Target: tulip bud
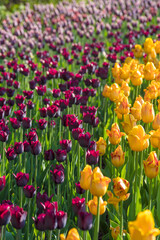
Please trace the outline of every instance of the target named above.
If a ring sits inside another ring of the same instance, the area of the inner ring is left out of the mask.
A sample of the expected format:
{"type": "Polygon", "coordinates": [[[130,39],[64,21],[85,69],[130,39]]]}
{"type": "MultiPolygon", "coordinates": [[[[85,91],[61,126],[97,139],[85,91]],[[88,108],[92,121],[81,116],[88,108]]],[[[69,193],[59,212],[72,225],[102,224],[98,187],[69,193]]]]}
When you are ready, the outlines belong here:
{"type": "Polygon", "coordinates": [[[76,183],[75,182],[76,188],[77,195],[78,194],[82,194],[86,191],[85,190],[81,188],[80,183],[80,182],[76,183]]]}
{"type": "Polygon", "coordinates": [[[46,214],[42,213],[43,214],[39,214],[37,218],[38,219],[33,218],[35,224],[35,228],[40,231],[45,231],[46,230],[45,223],[45,218],[46,214]]]}
{"type": "Polygon", "coordinates": [[[59,150],[55,151],[56,155],[56,159],[58,162],[62,162],[66,161],[67,157],[67,151],[65,150],[57,149],[59,150]]]}
{"type": "Polygon", "coordinates": [[[11,216],[11,210],[10,205],[6,203],[2,203],[1,205],[0,203],[0,226],[6,225],[10,222],[11,216]]]}
{"type": "Polygon", "coordinates": [[[20,173],[15,174],[17,175],[13,174],[16,179],[17,186],[19,187],[23,187],[28,183],[29,179],[29,175],[30,174],[26,173],[18,172],[20,173]]]}
{"type": "Polygon", "coordinates": [[[111,160],[113,165],[118,168],[119,167],[123,165],[125,160],[124,155],[125,153],[123,151],[121,146],[119,145],[115,150],[115,151],[111,153],[111,160]]]}
{"type": "Polygon", "coordinates": [[[89,149],[86,153],[86,158],[87,164],[92,165],[96,165],[98,163],[99,159],[99,151],[95,151],[93,150],[89,151],[89,149]]]}
{"type": "Polygon", "coordinates": [[[46,129],[47,125],[48,122],[44,119],[39,119],[38,124],[39,129],[42,130],[46,129]]]}
{"type": "Polygon", "coordinates": [[[17,155],[14,150],[14,147],[13,146],[9,147],[6,151],[6,158],[10,161],[15,159],[17,155]]]}
{"type": "Polygon", "coordinates": [[[153,104],[152,104],[149,102],[144,102],[142,106],[141,114],[142,116],[142,121],[145,123],[149,123],[153,121],[155,117],[154,109],[153,108],[153,104]]]}
{"type": "Polygon", "coordinates": [[[92,173],[92,169],[91,166],[87,165],[86,165],[84,169],[82,170],[84,171],[81,171],[80,185],[82,189],[83,188],[84,190],[88,190],[90,187],[92,173]]]}
{"type": "Polygon", "coordinates": [[[4,176],[0,177],[0,190],[1,192],[4,188],[6,184],[6,178],[7,177],[4,176]]]}
{"type": "Polygon", "coordinates": [[[15,142],[14,147],[15,152],[16,154],[20,154],[24,152],[24,146],[22,142],[15,142]]]}
{"type": "Polygon", "coordinates": [[[84,134],[80,133],[78,137],[78,141],[81,147],[86,148],[88,148],[90,144],[91,134],[88,132],[87,132],[84,134]]]}
{"type": "Polygon", "coordinates": [[[26,139],[23,143],[24,148],[24,152],[30,152],[31,150],[31,148],[29,142],[27,142],[26,139]]]}
{"type": "Polygon", "coordinates": [[[67,152],[67,153],[71,150],[72,146],[72,141],[70,140],[64,140],[64,139],[60,141],[60,145],[62,149],[62,150],[66,150],[67,152]]]}
{"type": "Polygon", "coordinates": [[[110,143],[114,145],[116,145],[120,143],[121,139],[121,137],[125,135],[124,133],[120,132],[120,131],[119,127],[117,123],[113,123],[111,129],[111,131],[107,130],[107,135],[108,133],[110,143]]]}
{"type": "Polygon", "coordinates": [[[41,144],[39,141],[35,141],[35,142],[32,141],[30,145],[31,147],[31,152],[33,155],[37,155],[41,153],[42,149],[41,144]]]}
{"type": "MultiPolygon", "coordinates": [[[[89,208],[89,211],[92,213],[90,214],[97,215],[97,211],[98,199],[95,195],[92,201],[91,199],[87,204],[89,208]]],[[[105,210],[106,212],[106,207],[107,203],[108,202],[104,201],[103,200],[100,196],[100,215],[104,214],[105,210]]]]}
{"type": "Polygon", "coordinates": [[[129,189],[130,184],[129,183],[127,180],[119,177],[115,178],[113,180],[114,183],[113,190],[116,196],[123,200],[129,197],[129,193],[128,195],[127,193],[129,189]]]}
{"type": "Polygon", "coordinates": [[[28,129],[31,128],[32,124],[32,120],[30,118],[26,117],[24,119],[23,117],[22,124],[22,125],[24,129],[28,129]]]}
{"type": "Polygon", "coordinates": [[[56,214],[58,226],[57,225],[57,229],[61,229],[65,227],[67,222],[67,213],[62,211],[58,211],[56,214]]]}
{"type": "Polygon", "coordinates": [[[10,118],[10,120],[11,124],[14,129],[17,129],[21,126],[21,122],[19,121],[15,118],[10,118]]]}
{"type": "Polygon", "coordinates": [[[54,160],[55,156],[55,155],[52,149],[45,151],[44,154],[44,159],[48,161],[49,160],[54,160]]]}
{"type": "Polygon", "coordinates": [[[101,136],[97,142],[96,141],[97,150],[99,151],[99,155],[102,156],[104,155],[106,151],[106,147],[107,145],[105,140],[104,140],[101,136]]]}
{"type": "Polygon", "coordinates": [[[46,203],[44,202],[50,201],[53,196],[52,194],[49,198],[46,192],[42,193],[44,194],[37,193],[36,199],[37,207],[38,209],[43,210],[43,207],[41,203],[46,203]]]}
{"type": "Polygon", "coordinates": [[[151,179],[156,177],[158,175],[159,171],[159,169],[160,161],[158,161],[156,152],[152,151],[152,153],[151,151],[147,159],[148,160],[143,161],[144,169],[146,176],[151,179]]]}
{"type": "Polygon", "coordinates": [[[52,175],[53,180],[55,183],[56,184],[60,184],[64,182],[64,168],[62,164],[58,165],[56,165],[56,169],[55,167],[54,171],[50,171],[52,175]]]}

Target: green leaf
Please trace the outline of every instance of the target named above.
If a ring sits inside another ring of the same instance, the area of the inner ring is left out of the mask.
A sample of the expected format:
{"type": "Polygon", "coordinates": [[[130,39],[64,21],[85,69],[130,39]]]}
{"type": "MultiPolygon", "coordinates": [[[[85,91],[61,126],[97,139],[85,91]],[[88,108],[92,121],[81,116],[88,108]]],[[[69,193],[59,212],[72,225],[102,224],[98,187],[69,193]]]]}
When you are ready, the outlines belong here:
{"type": "Polygon", "coordinates": [[[6,231],[5,234],[5,238],[8,240],[14,240],[14,239],[11,233],[6,231]]]}
{"type": "Polygon", "coordinates": [[[160,203],[159,205],[160,201],[160,184],[159,184],[157,196],[156,200],[157,202],[157,213],[158,219],[160,222],[160,203]]]}

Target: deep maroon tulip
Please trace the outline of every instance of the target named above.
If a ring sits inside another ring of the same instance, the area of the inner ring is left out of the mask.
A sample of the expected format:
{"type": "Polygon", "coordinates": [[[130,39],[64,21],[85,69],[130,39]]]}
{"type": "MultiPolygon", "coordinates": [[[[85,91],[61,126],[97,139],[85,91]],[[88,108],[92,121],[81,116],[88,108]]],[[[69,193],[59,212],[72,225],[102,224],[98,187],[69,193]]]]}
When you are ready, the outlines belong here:
{"type": "MultiPolygon", "coordinates": [[[[8,99],[6,102],[6,104],[10,106],[10,107],[14,106],[15,103],[13,99],[8,99]]],[[[8,113],[8,115],[9,115],[9,114],[8,113]]]]}
{"type": "Polygon", "coordinates": [[[93,119],[94,118],[95,118],[93,113],[85,112],[83,114],[83,121],[84,123],[88,123],[88,124],[92,125],[93,119]]]}
{"type": "Polygon", "coordinates": [[[10,106],[3,105],[2,108],[4,111],[5,116],[9,116],[11,112],[11,110],[10,106]]]}
{"type": "Polygon", "coordinates": [[[36,122],[38,122],[38,126],[40,130],[42,130],[46,129],[47,125],[48,122],[44,119],[38,119],[40,120],[36,122]]]}
{"type": "Polygon", "coordinates": [[[50,92],[52,92],[54,98],[56,98],[60,97],[61,91],[60,89],[54,89],[50,92]]]}
{"type": "Polygon", "coordinates": [[[10,222],[11,216],[11,209],[9,204],[5,203],[1,204],[0,205],[0,226],[6,225],[10,222]]]}
{"type": "Polygon", "coordinates": [[[72,200],[72,209],[76,216],[77,214],[78,216],[78,212],[81,211],[85,211],[85,198],[82,198],[82,199],[78,197],[74,198],[72,200]]]}
{"type": "Polygon", "coordinates": [[[26,117],[24,119],[23,117],[22,124],[22,125],[24,129],[28,129],[32,127],[32,120],[30,118],[26,117]]]}
{"type": "Polygon", "coordinates": [[[30,131],[27,135],[26,133],[27,138],[30,143],[33,142],[38,141],[38,136],[36,131],[34,130],[32,131],[31,129],[30,131]]]}
{"type": "Polygon", "coordinates": [[[50,118],[55,117],[61,116],[60,115],[60,109],[56,106],[54,105],[50,105],[52,106],[47,107],[47,114],[50,118]]]}
{"type": "Polygon", "coordinates": [[[13,97],[15,90],[16,89],[7,88],[6,91],[8,97],[13,97]]]}
{"type": "Polygon", "coordinates": [[[41,86],[37,86],[35,87],[39,96],[43,96],[46,92],[46,86],[45,86],[39,85],[41,86]]]}
{"type": "Polygon", "coordinates": [[[74,128],[76,129],[72,129],[72,135],[75,140],[78,140],[79,134],[84,132],[84,129],[80,128],[74,128]]]}
{"type": "Polygon", "coordinates": [[[56,215],[57,219],[57,224],[58,222],[57,229],[61,229],[65,227],[67,222],[67,213],[62,211],[58,211],[56,215]]]}
{"type": "Polygon", "coordinates": [[[66,150],[68,154],[69,151],[70,153],[70,151],[72,147],[72,141],[70,140],[64,139],[60,141],[60,145],[62,149],[62,150],[66,150]]]}
{"type": "Polygon", "coordinates": [[[88,148],[90,144],[91,134],[88,132],[84,133],[86,134],[81,133],[79,134],[78,141],[81,147],[86,148],[88,148]]]}
{"type": "Polygon", "coordinates": [[[91,229],[93,224],[93,217],[91,213],[85,212],[83,211],[82,213],[82,211],[78,213],[78,226],[81,230],[86,231],[91,229]]]}
{"type": "Polygon", "coordinates": [[[31,150],[30,143],[29,142],[25,140],[23,143],[24,148],[24,152],[30,152],[31,150]]]}
{"type": "Polygon", "coordinates": [[[89,150],[91,151],[92,150],[96,151],[97,146],[96,148],[96,142],[95,141],[91,141],[89,146],[88,149],[89,150]]]}
{"type": "Polygon", "coordinates": [[[24,195],[28,198],[33,198],[36,192],[36,190],[34,186],[30,185],[25,185],[23,188],[24,195]]]}
{"type": "Polygon", "coordinates": [[[80,183],[80,182],[76,183],[75,182],[76,188],[77,195],[78,194],[82,194],[86,191],[85,190],[81,188],[80,183]]]}
{"type": "Polygon", "coordinates": [[[11,124],[14,129],[18,129],[21,125],[21,122],[16,119],[18,118],[10,118],[10,120],[11,124]]]}
{"type": "Polygon", "coordinates": [[[84,106],[87,105],[88,100],[88,96],[81,96],[79,100],[79,103],[84,106]]]}
{"type": "Polygon", "coordinates": [[[98,125],[99,123],[99,118],[97,117],[93,117],[92,120],[92,125],[95,129],[98,125]]]}
{"type": "Polygon", "coordinates": [[[24,90],[23,93],[26,98],[26,99],[30,99],[33,98],[33,93],[35,92],[31,91],[28,91],[24,90]]]}
{"type": "Polygon", "coordinates": [[[6,178],[7,177],[4,176],[0,177],[0,190],[1,192],[4,188],[6,184],[6,178]]]}
{"type": "Polygon", "coordinates": [[[69,103],[69,99],[61,99],[59,100],[60,106],[61,111],[62,111],[68,107],[69,103]]]}
{"type": "Polygon", "coordinates": [[[108,73],[108,69],[99,67],[96,71],[96,76],[99,77],[104,80],[105,79],[107,79],[108,73]]]}
{"type": "Polygon", "coordinates": [[[17,229],[20,229],[24,227],[27,215],[27,212],[23,210],[23,208],[18,207],[20,206],[15,206],[17,207],[12,208],[11,213],[12,214],[11,221],[12,226],[17,229]]]}
{"type": "Polygon", "coordinates": [[[55,155],[52,149],[50,149],[44,152],[44,159],[48,161],[53,160],[54,160],[55,156],[55,155]]]}
{"type": "Polygon", "coordinates": [[[45,204],[45,202],[50,201],[53,196],[52,194],[49,198],[46,192],[42,193],[44,194],[38,193],[37,192],[36,200],[37,208],[43,210],[44,209],[41,203],[45,204]]]}
{"type": "Polygon", "coordinates": [[[35,104],[33,102],[29,100],[27,103],[28,109],[31,110],[34,108],[35,104]]]}
{"type": "Polygon", "coordinates": [[[30,89],[34,90],[36,86],[36,81],[32,80],[30,82],[29,80],[30,89]]]}
{"type": "Polygon", "coordinates": [[[21,111],[26,112],[27,107],[26,104],[22,103],[20,103],[19,105],[18,103],[19,110],[23,110],[21,111]]]}
{"type": "Polygon", "coordinates": [[[30,145],[31,147],[31,152],[33,155],[37,155],[41,153],[42,149],[41,143],[38,141],[33,141],[35,142],[32,141],[30,145]]]}
{"type": "Polygon", "coordinates": [[[42,213],[43,214],[39,214],[37,218],[38,219],[32,218],[33,219],[35,224],[35,228],[40,231],[45,231],[46,230],[45,223],[45,218],[46,214],[42,213]]]}
{"type": "Polygon", "coordinates": [[[56,156],[56,160],[59,162],[63,162],[66,161],[67,157],[67,151],[65,150],[57,149],[59,150],[55,151],[56,156]]]}
{"type": "Polygon", "coordinates": [[[57,228],[57,217],[53,210],[48,209],[45,214],[46,214],[45,219],[45,229],[48,230],[53,230],[57,228]]]}
{"type": "Polygon", "coordinates": [[[92,150],[88,150],[86,153],[86,158],[87,164],[92,165],[96,165],[98,163],[99,159],[99,151],[92,150]]]}
{"type": "Polygon", "coordinates": [[[39,108],[40,114],[40,116],[44,118],[47,117],[47,108],[43,107],[44,108],[39,108]]]}
{"type": "Polygon", "coordinates": [[[14,147],[15,152],[16,154],[20,154],[24,152],[24,146],[22,142],[15,142],[14,147]]]}
{"type": "Polygon", "coordinates": [[[72,131],[72,129],[78,128],[82,128],[82,122],[84,121],[80,120],[76,119],[78,118],[74,118],[70,120],[68,124],[69,126],[69,130],[72,131]]]}
{"type": "Polygon", "coordinates": [[[84,81],[86,86],[88,87],[92,85],[92,80],[88,79],[87,79],[84,81]]]}
{"type": "Polygon", "coordinates": [[[84,90],[83,88],[82,95],[84,97],[88,97],[92,94],[90,94],[90,89],[89,88],[85,88],[84,90]]]}
{"type": "Polygon", "coordinates": [[[17,105],[23,103],[24,103],[25,97],[22,95],[17,94],[16,98],[15,96],[16,103],[17,105]]]}
{"type": "Polygon", "coordinates": [[[0,96],[3,96],[5,94],[6,90],[4,87],[0,87],[0,96]]]}
{"type": "Polygon", "coordinates": [[[6,104],[6,99],[4,98],[0,98],[0,106],[2,106],[6,104]]]}
{"type": "Polygon", "coordinates": [[[56,165],[56,169],[55,167],[54,171],[50,171],[52,175],[53,180],[55,183],[56,184],[60,184],[64,182],[64,167],[60,164],[61,165],[56,165]]]}
{"type": "Polygon", "coordinates": [[[17,155],[14,150],[14,147],[13,146],[9,147],[6,151],[6,158],[10,161],[15,159],[17,155]]]}
{"type": "Polygon", "coordinates": [[[8,139],[8,134],[4,131],[0,131],[0,141],[2,142],[6,142],[8,139]]]}
{"type": "Polygon", "coordinates": [[[98,88],[100,85],[100,80],[98,79],[92,79],[91,82],[93,88],[98,88]]]}
{"type": "Polygon", "coordinates": [[[56,214],[58,209],[58,204],[59,203],[55,202],[46,201],[45,203],[41,203],[41,204],[43,208],[45,214],[47,211],[48,210],[52,210],[52,213],[53,211],[55,215],[56,214]]]}
{"type": "Polygon", "coordinates": [[[50,99],[46,98],[44,98],[43,101],[44,105],[49,105],[51,101],[50,99]]]}
{"type": "Polygon", "coordinates": [[[14,113],[16,116],[18,121],[22,122],[23,119],[26,115],[26,113],[21,110],[16,110],[18,111],[14,111],[14,113]]]}
{"type": "Polygon", "coordinates": [[[48,123],[50,127],[55,128],[56,124],[57,123],[53,120],[52,120],[48,123]]]}
{"type": "Polygon", "coordinates": [[[96,89],[90,89],[90,96],[92,97],[96,96],[96,91],[97,93],[96,89]]]}
{"type": "Polygon", "coordinates": [[[16,179],[17,186],[20,187],[24,187],[26,184],[27,186],[27,184],[29,180],[29,175],[30,174],[26,173],[18,172],[20,173],[15,174],[17,175],[13,174],[16,179]]]}
{"type": "Polygon", "coordinates": [[[14,81],[13,86],[15,89],[19,89],[20,87],[20,82],[16,81],[14,81]]]}
{"type": "Polygon", "coordinates": [[[63,92],[67,90],[67,83],[61,84],[60,82],[59,87],[60,91],[63,92]]]}

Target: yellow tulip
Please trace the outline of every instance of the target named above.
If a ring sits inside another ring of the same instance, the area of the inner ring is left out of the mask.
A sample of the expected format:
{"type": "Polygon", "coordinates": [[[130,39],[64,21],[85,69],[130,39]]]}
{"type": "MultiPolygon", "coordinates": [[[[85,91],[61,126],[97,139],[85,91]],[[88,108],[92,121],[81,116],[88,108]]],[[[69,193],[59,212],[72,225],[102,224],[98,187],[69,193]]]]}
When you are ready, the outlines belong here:
{"type": "Polygon", "coordinates": [[[96,167],[93,171],[93,172],[90,185],[90,191],[92,195],[99,197],[105,195],[106,191],[107,193],[108,186],[111,181],[111,179],[107,177],[103,176],[103,175],[99,167],[96,167]]]}
{"type": "Polygon", "coordinates": [[[119,198],[115,197],[111,191],[107,191],[107,193],[108,197],[109,197],[107,201],[109,203],[107,204],[112,204],[118,212],[119,206],[119,202],[122,200],[119,198]]]}
{"type": "Polygon", "coordinates": [[[150,153],[147,159],[148,160],[143,161],[144,168],[145,174],[147,177],[151,179],[156,177],[158,175],[159,169],[160,161],[158,161],[156,152],[154,151],[150,152],[150,153]]]}
{"type": "Polygon", "coordinates": [[[82,170],[84,171],[81,171],[80,185],[82,189],[83,188],[84,190],[88,190],[90,187],[90,186],[92,174],[92,169],[90,165],[86,165],[86,167],[82,170]]]}
{"type": "MultiPolygon", "coordinates": [[[[112,227],[110,227],[111,231],[111,235],[114,240],[116,240],[118,236],[120,233],[120,227],[118,226],[114,228],[112,227]]],[[[126,233],[126,230],[123,230],[123,233],[126,233]]]]}
{"type": "Polygon", "coordinates": [[[98,141],[96,143],[97,151],[99,151],[99,155],[102,156],[105,154],[106,150],[106,145],[107,147],[106,141],[102,138],[104,137],[100,137],[98,141]]]}
{"type": "Polygon", "coordinates": [[[124,130],[127,135],[131,129],[135,126],[136,126],[137,119],[135,119],[135,117],[131,114],[126,114],[128,115],[124,115],[124,122],[121,122],[122,126],[123,126],[123,130],[124,130]]]}
{"type": "Polygon", "coordinates": [[[150,135],[147,135],[144,130],[144,128],[140,125],[136,125],[138,126],[133,127],[131,131],[129,132],[128,136],[128,140],[130,147],[133,151],[142,151],[147,148],[148,148],[149,144],[149,141],[150,135]]]}
{"type": "Polygon", "coordinates": [[[104,87],[102,94],[105,98],[109,97],[110,95],[111,88],[106,84],[104,87]]]}
{"type": "Polygon", "coordinates": [[[109,99],[114,102],[118,100],[119,100],[120,96],[121,90],[118,84],[114,83],[113,85],[112,83],[110,90],[109,99]]]}
{"type": "Polygon", "coordinates": [[[128,97],[130,94],[130,88],[127,82],[126,81],[122,81],[121,89],[126,97],[128,97]]]}
{"type": "Polygon", "coordinates": [[[122,68],[120,68],[120,78],[126,80],[124,79],[128,79],[130,75],[130,66],[127,64],[125,62],[122,68]]]}
{"type": "Polygon", "coordinates": [[[138,215],[135,221],[132,221],[128,223],[128,225],[130,236],[130,240],[155,240],[157,235],[159,235],[160,234],[160,230],[156,228],[155,227],[154,219],[151,212],[152,211],[146,210],[145,211],[138,213],[138,215]]]}
{"type": "Polygon", "coordinates": [[[124,96],[121,101],[117,103],[117,107],[116,107],[115,111],[118,112],[123,115],[126,114],[128,114],[129,113],[131,104],[129,104],[128,99],[128,97],[124,96]]]}
{"type": "Polygon", "coordinates": [[[144,78],[147,80],[154,80],[156,76],[156,69],[153,63],[151,62],[147,62],[147,63],[144,68],[144,78]]]}
{"type": "Polygon", "coordinates": [[[125,160],[125,156],[124,158],[125,153],[123,151],[121,146],[119,145],[115,150],[115,151],[111,153],[111,160],[113,165],[118,168],[119,167],[123,165],[125,160]]]}
{"type": "Polygon", "coordinates": [[[120,143],[121,139],[121,137],[125,135],[124,133],[120,132],[120,131],[119,127],[117,123],[113,123],[111,127],[111,131],[109,130],[107,130],[107,135],[108,133],[110,143],[114,145],[116,145],[120,143]]]}
{"type": "Polygon", "coordinates": [[[160,53],[160,41],[156,41],[154,44],[155,49],[156,53],[160,53]]]}
{"type": "Polygon", "coordinates": [[[160,112],[158,113],[157,113],[154,120],[152,124],[153,129],[156,130],[160,127],[160,112]]]}
{"type": "Polygon", "coordinates": [[[73,229],[70,229],[67,235],[66,240],[80,240],[80,237],[78,232],[76,228],[71,228],[73,229]]]}
{"type": "Polygon", "coordinates": [[[153,40],[150,38],[146,38],[146,39],[144,43],[144,49],[145,53],[149,54],[154,46],[153,40]]]}
{"type": "MultiPolygon", "coordinates": [[[[91,199],[87,204],[89,208],[89,210],[93,215],[97,215],[97,211],[98,199],[95,195],[92,201],[91,199]]],[[[107,203],[105,200],[104,202],[101,196],[100,199],[100,215],[104,214],[106,210],[106,207],[107,203]]]]}
{"type": "Polygon", "coordinates": [[[142,121],[145,123],[149,123],[153,121],[155,117],[154,108],[153,109],[153,104],[147,101],[148,102],[144,102],[142,106],[141,113],[142,117],[142,121]]]}
{"type": "Polygon", "coordinates": [[[140,86],[142,84],[143,80],[143,76],[139,70],[137,69],[133,71],[132,70],[130,77],[130,79],[133,85],[136,86],[140,86]]]}
{"type": "Polygon", "coordinates": [[[158,148],[160,151],[160,129],[159,127],[156,131],[152,130],[151,132],[150,130],[151,137],[150,138],[151,144],[154,148],[158,148]]]}
{"type": "Polygon", "coordinates": [[[138,58],[142,57],[143,55],[143,50],[141,45],[137,44],[136,44],[134,48],[133,50],[132,48],[132,52],[133,52],[135,57],[138,58]]]}
{"type": "Polygon", "coordinates": [[[122,200],[124,200],[128,199],[128,198],[130,194],[128,194],[129,186],[130,186],[129,182],[125,179],[118,177],[113,179],[114,184],[113,188],[114,194],[122,200]]]}
{"type": "Polygon", "coordinates": [[[114,68],[112,68],[112,74],[114,78],[118,77],[120,72],[120,68],[121,68],[119,64],[120,63],[115,63],[114,68]]]}

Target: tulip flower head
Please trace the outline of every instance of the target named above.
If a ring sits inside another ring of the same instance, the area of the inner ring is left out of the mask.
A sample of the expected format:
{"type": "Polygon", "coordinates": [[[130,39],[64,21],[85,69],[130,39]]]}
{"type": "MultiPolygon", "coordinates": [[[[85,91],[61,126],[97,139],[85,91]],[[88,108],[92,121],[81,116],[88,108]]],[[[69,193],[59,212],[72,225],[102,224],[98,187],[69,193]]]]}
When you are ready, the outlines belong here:
{"type": "Polygon", "coordinates": [[[111,127],[111,131],[109,130],[107,130],[107,135],[108,133],[110,143],[114,145],[116,145],[120,143],[121,139],[121,137],[125,135],[124,133],[120,132],[120,131],[119,127],[117,123],[113,123],[111,127]]]}
{"type": "Polygon", "coordinates": [[[157,227],[156,229],[155,226],[154,219],[150,210],[145,210],[145,211],[138,213],[136,220],[134,221],[129,222],[128,225],[130,235],[130,239],[132,240],[139,239],[147,240],[151,239],[152,240],[156,240],[156,235],[157,237],[160,233],[160,231],[157,227]]]}
{"type": "MultiPolygon", "coordinates": [[[[97,211],[98,199],[95,195],[92,201],[91,199],[87,204],[89,208],[89,211],[92,213],[90,214],[97,215],[97,211]]],[[[100,215],[104,214],[106,210],[106,207],[107,203],[108,202],[104,201],[103,200],[100,196],[100,215]]]]}
{"type": "Polygon", "coordinates": [[[131,114],[126,114],[128,115],[124,115],[124,122],[121,122],[122,126],[123,126],[123,130],[124,130],[127,135],[131,129],[135,126],[136,126],[137,119],[136,121],[135,117],[131,114]]]}
{"type": "Polygon", "coordinates": [[[84,171],[81,171],[80,185],[82,189],[87,190],[90,188],[91,179],[92,175],[92,169],[90,165],[86,165],[86,167],[82,170],[84,171]]]}
{"type": "Polygon", "coordinates": [[[125,154],[123,151],[121,146],[119,145],[115,150],[115,151],[111,153],[111,160],[113,165],[118,168],[119,167],[123,165],[125,160],[124,154],[125,154]]]}
{"type": "Polygon", "coordinates": [[[101,136],[97,142],[96,141],[97,151],[99,151],[99,155],[102,156],[105,154],[106,150],[107,143],[106,142],[101,136]]]}
{"type": "Polygon", "coordinates": [[[122,200],[127,200],[130,194],[128,193],[129,187],[130,185],[128,181],[122,178],[118,177],[113,179],[114,184],[113,188],[114,194],[122,200]]]}
{"type": "Polygon", "coordinates": [[[147,159],[148,160],[143,161],[144,169],[146,176],[151,179],[156,177],[158,175],[159,171],[160,160],[159,162],[157,156],[156,152],[152,151],[152,153],[151,151],[147,159]]]}

